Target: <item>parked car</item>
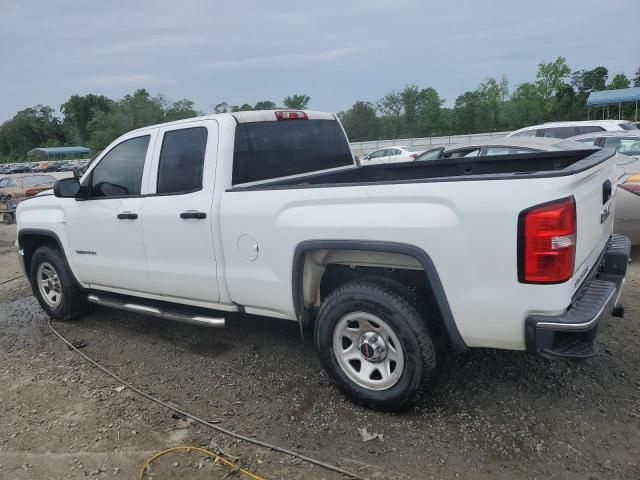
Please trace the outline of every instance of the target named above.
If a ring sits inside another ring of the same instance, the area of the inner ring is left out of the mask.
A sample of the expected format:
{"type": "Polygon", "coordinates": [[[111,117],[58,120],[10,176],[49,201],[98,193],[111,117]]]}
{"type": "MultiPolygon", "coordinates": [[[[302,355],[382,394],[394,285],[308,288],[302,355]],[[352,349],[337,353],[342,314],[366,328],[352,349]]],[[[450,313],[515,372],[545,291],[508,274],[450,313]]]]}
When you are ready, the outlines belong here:
{"type": "MultiPolygon", "coordinates": [[[[510,155],[523,154],[534,152],[559,152],[565,150],[593,149],[604,146],[604,141],[594,142],[590,136],[585,136],[566,139],[528,137],[524,138],[512,137],[496,138],[477,143],[450,145],[434,148],[425,152],[416,159],[417,162],[429,161],[450,158],[470,158],[481,156],[510,155]]],[[[625,235],[629,237],[632,244],[640,243],[640,161],[623,154],[619,150],[614,153],[615,162],[618,168],[616,183],[630,193],[619,193],[616,203],[614,218],[614,233],[625,235]]],[[[640,130],[629,132],[604,132],[599,135],[610,135],[614,136],[618,134],[640,140],[640,130]]],[[[633,147],[634,141],[624,146],[626,153],[633,147]]]]}
{"type": "MultiPolygon", "coordinates": [[[[52,318],[66,320],[83,315],[88,302],[199,325],[224,326],[224,312],[242,312],[298,322],[303,331],[312,327],[320,359],[329,376],[350,398],[371,408],[399,411],[413,405],[431,388],[444,351],[480,347],[522,350],[552,358],[587,358],[597,353],[595,338],[606,317],[624,313],[618,304],[630,249],[628,239],[612,234],[616,165],[610,151],[589,149],[525,154],[515,159],[495,157],[360,167],[355,164],[343,129],[334,114],[289,110],[226,113],[147,127],[127,133],[108,146],[81,177],[58,180],[53,195],[32,197],[17,206],[18,255],[42,309],[52,318]]],[[[282,364],[283,373],[296,366],[282,364]]]]}
{"type": "Polygon", "coordinates": [[[602,132],[572,137],[571,140],[598,147],[615,149],[619,158],[625,159],[618,163],[624,174],[619,183],[618,196],[616,206],[614,230],[629,237],[633,245],[640,244],[640,130],[619,132],[602,132]]]}
{"type": "Polygon", "coordinates": [[[507,137],[539,137],[562,138],[567,138],[583,134],[607,131],[623,131],[638,130],[634,123],[622,120],[591,120],[587,121],[575,121],[553,122],[523,128],[515,131],[507,135],[507,137]]]}
{"type": "Polygon", "coordinates": [[[557,152],[565,150],[574,150],[593,149],[594,147],[561,139],[549,138],[525,138],[499,137],[474,143],[454,144],[436,147],[426,151],[416,158],[416,162],[452,158],[471,158],[481,156],[512,155],[539,152],[557,152]]]}
{"type": "Polygon", "coordinates": [[[49,175],[37,174],[27,173],[29,174],[16,174],[5,176],[0,179],[0,194],[6,195],[15,200],[19,200],[34,196],[43,191],[52,189],[57,179],[49,175]]]}
{"type": "Polygon", "coordinates": [[[411,162],[415,160],[417,156],[423,152],[425,148],[410,146],[393,147],[385,148],[376,150],[362,157],[359,161],[361,166],[387,163],[411,162]]]}
{"type": "Polygon", "coordinates": [[[17,164],[13,164],[5,173],[9,174],[26,173],[31,171],[31,165],[28,163],[21,163],[17,164]]]}

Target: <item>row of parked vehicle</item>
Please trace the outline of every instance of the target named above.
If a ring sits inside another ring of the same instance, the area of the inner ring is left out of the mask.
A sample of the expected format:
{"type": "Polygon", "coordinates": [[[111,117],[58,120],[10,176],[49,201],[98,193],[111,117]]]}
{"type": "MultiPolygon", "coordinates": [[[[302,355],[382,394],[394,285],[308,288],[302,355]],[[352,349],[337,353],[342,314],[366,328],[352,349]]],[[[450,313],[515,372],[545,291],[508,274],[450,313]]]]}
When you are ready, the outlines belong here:
{"type": "Polygon", "coordinates": [[[62,160],[39,162],[29,162],[0,165],[0,174],[36,173],[60,172],[73,171],[79,167],[86,166],[89,160],[83,159],[81,160],[62,160]]]}
{"type": "Polygon", "coordinates": [[[640,244],[640,131],[634,123],[618,120],[599,120],[601,121],[556,122],[527,127],[513,132],[504,137],[494,138],[474,143],[443,145],[427,149],[414,146],[402,146],[380,149],[370,153],[359,160],[361,166],[385,163],[433,161],[452,158],[468,158],[504,155],[524,155],[537,152],[555,152],[573,150],[608,148],[615,149],[616,163],[618,167],[618,196],[616,204],[614,231],[630,238],[633,244],[640,244]]]}

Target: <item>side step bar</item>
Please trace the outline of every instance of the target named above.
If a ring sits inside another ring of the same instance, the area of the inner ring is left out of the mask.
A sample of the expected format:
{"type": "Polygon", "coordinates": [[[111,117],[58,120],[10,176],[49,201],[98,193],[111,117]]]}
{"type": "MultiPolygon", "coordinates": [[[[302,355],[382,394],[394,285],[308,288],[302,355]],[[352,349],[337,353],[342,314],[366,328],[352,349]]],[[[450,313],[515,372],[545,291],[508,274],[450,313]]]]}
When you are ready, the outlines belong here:
{"type": "Polygon", "coordinates": [[[216,328],[221,328],[225,326],[225,318],[217,318],[200,315],[192,315],[176,311],[163,310],[155,306],[151,306],[133,303],[125,300],[121,301],[113,298],[102,298],[95,294],[88,295],[89,302],[103,306],[141,314],[145,314],[169,320],[196,325],[205,326],[216,328]]]}

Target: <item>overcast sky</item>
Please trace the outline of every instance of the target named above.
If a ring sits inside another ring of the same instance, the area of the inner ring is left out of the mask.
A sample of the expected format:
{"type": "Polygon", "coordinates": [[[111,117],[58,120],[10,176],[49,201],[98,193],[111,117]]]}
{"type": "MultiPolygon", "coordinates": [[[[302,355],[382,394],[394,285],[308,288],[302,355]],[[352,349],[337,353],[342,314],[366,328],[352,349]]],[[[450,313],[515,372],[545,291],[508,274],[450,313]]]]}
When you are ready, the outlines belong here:
{"type": "Polygon", "coordinates": [[[347,110],[355,100],[375,101],[390,91],[410,83],[436,88],[450,105],[463,91],[476,88],[484,78],[506,74],[512,86],[534,79],[538,62],[564,56],[573,70],[605,65],[612,74],[623,72],[631,76],[640,64],[640,0],[498,0],[429,2],[417,0],[322,0],[318,1],[242,0],[222,1],[161,0],[145,1],[29,0],[0,0],[0,123],[19,110],[37,104],[47,104],[57,109],[70,95],[93,93],[118,98],[141,87],[175,100],[189,97],[203,112],[211,112],[215,104],[225,100],[232,105],[269,99],[279,102],[288,94],[305,93],[311,96],[310,108],[331,111],[347,110]]]}

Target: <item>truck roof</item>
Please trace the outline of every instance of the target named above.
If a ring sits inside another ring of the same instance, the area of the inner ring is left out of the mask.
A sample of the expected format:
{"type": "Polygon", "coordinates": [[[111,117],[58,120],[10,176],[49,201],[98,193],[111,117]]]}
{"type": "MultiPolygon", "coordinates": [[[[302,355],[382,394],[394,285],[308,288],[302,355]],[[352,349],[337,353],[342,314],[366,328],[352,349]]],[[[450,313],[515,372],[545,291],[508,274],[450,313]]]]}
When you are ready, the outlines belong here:
{"type": "Polygon", "coordinates": [[[185,124],[196,121],[221,119],[222,118],[232,118],[238,123],[244,123],[270,121],[277,121],[275,111],[301,112],[305,114],[309,120],[336,120],[335,115],[331,113],[309,110],[297,110],[283,108],[285,109],[265,110],[252,111],[230,112],[194,117],[142,127],[131,131],[132,132],[141,132],[161,127],[185,124]]]}

